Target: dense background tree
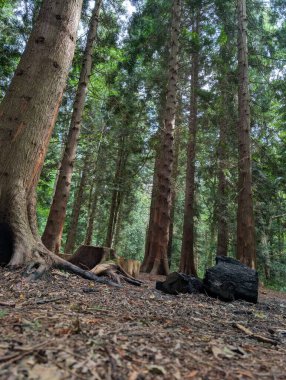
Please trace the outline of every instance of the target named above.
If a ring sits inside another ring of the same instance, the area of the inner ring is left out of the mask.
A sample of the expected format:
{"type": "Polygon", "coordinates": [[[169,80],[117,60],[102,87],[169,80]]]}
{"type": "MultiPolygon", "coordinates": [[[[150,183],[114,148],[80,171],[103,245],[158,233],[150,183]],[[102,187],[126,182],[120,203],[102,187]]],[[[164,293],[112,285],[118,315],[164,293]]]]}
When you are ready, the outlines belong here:
{"type": "MultiPolygon", "coordinates": [[[[62,252],[73,252],[80,244],[111,245],[119,255],[142,260],[150,247],[154,216],[157,185],[155,180],[161,147],[160,142],[168,79],[168,59],[172,1],[141,0],[130,2],[103,0],[96,45],[93,50],[93,65],[86,97],[69,196],[62,233],[62,252]]],[[[199,46],[198,84],[196,92],[197,108],[196,156],[192,163],[194,171],[193,226],[192,240],[194,264],[199,275],[212,264],[216,253],[235,257],[238,246],[236,236],[242,217],[237,218],[237,199],[241,196],[237,163],[239,159],[238,134],[239,107],[238,88],[240,84],[237,41],[238,36],[236,3],[229,1],[207,1],[185,0],[182,4],[182,14],[180,30],[180,51],[178,57],[178,106],[174,139],[174,170],[170,172],[168,219],[169,242],[167,249],[171,270],[178,270],[181,259],[189,133],[189,119],[191,84],[190,69],[195,46],[199,46]],[[200,29],[199,36],[191,27],[200,6],[200,29]]],[[[249,146],[252,152],[252,184],[254,217],[256,232],[255,238],[257,266],[261,276],[270,284],[282,286],[286,270],[285,245],[285,221],[286,215],[285,186],[286,179],[285,166],[286,104],[285,67],[286,63],[285,38],[285,5],[279,0],[267,2],[254,1],[246,3],[248,42],[248,48],[249,108],[251,135],[249,146]]],[[[44,232],[67,138],[86,39],[94,2],[86,0],[83,5],[74,58],[37,189],[37,214],[40,233],[44,232]]],[[[1,2],[0,23],[0,97],[4,97],[37,18],[40,2],[35,0],[1,2]]],[[[155,258],[154,254],[148,265],[151,272],[154,267],[155,258]]],[[[239,243],[246,247],[245,233],[239,243]]]]}

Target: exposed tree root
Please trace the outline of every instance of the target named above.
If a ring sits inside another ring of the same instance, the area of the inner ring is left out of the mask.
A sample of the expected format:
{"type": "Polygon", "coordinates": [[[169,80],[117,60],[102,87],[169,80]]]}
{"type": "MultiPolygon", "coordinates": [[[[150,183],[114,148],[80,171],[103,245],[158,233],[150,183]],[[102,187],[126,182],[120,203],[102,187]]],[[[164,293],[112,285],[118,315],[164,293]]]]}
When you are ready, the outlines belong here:
{"type": "Polygon", "coordinates": [[[120,265],[115,263],[116,262],[110,261],[112,262],[108,262],[100,264],[99,264],[94,268],[91,271],[92,273],[106,275],[115,281],[115,282],[120,284],[121,279],[131,284],[136,286],[140,286],[142,285],[142,281],[138,280],[133,277],[123,269],[120,265]]]}
{"type": "Polygon", "coordinates": [[[53,267],[58,269],[62,269],[86,279],[90,280],[104,284],[119,287],[121,287],[121,285],[110,280],[105,278],[100,277],[94,273],[93,272],[82,269],[71,263],[61,258],[56,255],[52,254],[54,257],[55,261],[53,265],[53,267]]]}
{"type": "MultiPolygon", "coordinates": [[[[37,244],[37,249],[32,250],[32,254],[27,255],[28,259],[26,261],[24,256],[22,262],[19,262],[19,260],[14,261],[15,256],[13,255],[7,267],[15,268],[24,266],[23,276],[27,277],[30,280],[36,280],[42,277],[46,273],[53,268],[64,270],[68,272],[79,276],[83,278],[103,284],[118,287],[122,286],[107,278],[100,277],[90,271],[82,269],[75,265],[59,257],[51,252],[46,248],[39,242],[37,244]]],[[[18,257],[17,253],[15,257],[18,257]]]]}

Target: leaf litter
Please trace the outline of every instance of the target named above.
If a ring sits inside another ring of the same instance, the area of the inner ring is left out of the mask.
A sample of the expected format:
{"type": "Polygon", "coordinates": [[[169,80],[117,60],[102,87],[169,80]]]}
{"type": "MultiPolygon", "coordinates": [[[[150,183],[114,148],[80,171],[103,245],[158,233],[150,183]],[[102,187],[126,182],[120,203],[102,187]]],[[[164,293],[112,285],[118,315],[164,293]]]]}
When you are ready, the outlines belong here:
{"type": "Polygon", "coordinates": [[[255,305],[240,301],[227,303],[201,295],[167,295],[155,290],[155,282],[160,276],[143,275],[144,286],[138,287],[126,284],[120,289],[92,283],[74,276],[55,271],[43,279],[36,282],[29,282],[16,271],[10,272],[0,267],[0,379],[18,380],[27,379],[37,380],[86,379],[103,380],[194,379],[208,380],[225,379],[285,379],[286,347],[286,294],[263,289],[260,293],[259,303],[255,305]]]}

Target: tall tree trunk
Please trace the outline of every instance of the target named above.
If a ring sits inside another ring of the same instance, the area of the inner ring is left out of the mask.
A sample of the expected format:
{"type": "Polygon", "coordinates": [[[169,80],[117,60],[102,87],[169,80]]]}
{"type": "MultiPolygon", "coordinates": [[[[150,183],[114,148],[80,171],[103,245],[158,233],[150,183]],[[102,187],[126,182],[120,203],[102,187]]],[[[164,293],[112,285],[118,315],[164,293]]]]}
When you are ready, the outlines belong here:
{"type": "Polygon", "coordinates": [[[223,85],[221,96],[221,103],[222,103],[220,108],[224,114],[223,114],[219,123],[220,127],[218,154],[218,185],[217,218],[218,225],[217,248],[217,256],[227,256],[228,250],[228,211],[227,188],[227,182],[225,172],[227,167],[226,163],[227,159],[227,128],[228,130],[227,116],[225,113],[225,106],[227,99],[224,86],[223,85]]]}
{"type": "Polygon", "coordinates": [[[118,215],[119,209],[121,203],[122,195],[122,185],[121,187],[123,173],[126,161],[126,155],[124,149],[124,139],[122,139],[120,148],[119,149],[114,178],[112,196],[110,208],[109,219],[106,237],[105,246],[111,248],[118,215]]]}
{"type": "Polygon", "coordinates": [[[73,253],[74,251],[75,246],[77,229],[81,208],[83,201],[84,190],[87,182],[88,172],[88,167],[89,163],[88,156],[86,156],[84,161],[84,165],[82,171],[79,185],[76,194],[74,202],[72,211],[70,227],[68,232],[67,237],[65,248],[65,252],[68,253],[73,253]]]}
{"type": "Polygon", "coordinates": [[[239,83],[238,94],[238,108],[239,120],[238,124],[239,154],[238,173],[239,177],[238,182],[238,200],[237,223],[237,258],[243,263],[252,268],[256,268],[256,255],[255,232],[252,193],[252,179],[251,160],[250,137],[250,113],[249,94],[248,71],[247,27],[246,0],[238,0],[238,76],[239,83]]]}
{"type": "Polygon", "coordinates": [[[82,117],[84,109],[86,94],[92,67],[92,55],[94,43],[97,35],[98,19],[102,0],[96,0],[89,27],[86,46],[76,95],[73,108],[73,112],[71,120],[69,132],[60,168],[54,196],[47,222],[42,238],[44,245],[50,250],[58,253],[60,249],[62,234],[66,213],[66,209],[69,196],[74,163],[76,156],[77,144],[80,132],[82,117]]]}
{"type": "Polygon", "coordinates": [[[154,207],[154,212],[149,214],[153,218],[149,220],[149,225],[152,229],[144,263],[143,270],[155,274],[168,274],[169,270],[167,252],[168,248],[171,202],[171,177],[173,162],[173,147],[175,120],[177,104],[178,61],[179,43],[179,35],[181,8],[181,4],[180,0],[173,0],[171,30],[170,51],[168,75],[168,82],[166,100],[163,124],[161,135],[161,144],[159,152],[158,165],[158,169],[155,182],[158,186],[155,192],[154,207]]]}
{"type": "MultiPolygon", "coordinates": [[[[186,177],[185,200],[183,231],[180,267],[180,271],[187,274],[197,275],[194,253],[194,226],[195,182],[195,171],[196,149],[197,118],[197,94],[198,86],[199,64],[199,52],[197,47],[192,55],[191,84],[190,109],[189,130],[189,138],[187,154],[187,168],[186,177]]],[[[199,12],[195,18],[193,31],[198,35],[199,33],[199,12]]]]}
{"type": "Polygon", "coordinates": [[[141,267],[141,271],[146,273],[147,269],[147,264],[149,259],[150,243],[152,239],[151,238],[153,231],[153,225],[152,225],[154,218],[155,206],[156,192],[158,187],[156,182],[157,176],[157,172],[159,168],[159,155],[157,150],[155,159],[153,177],[153,185],[151,195],[150,213],[149,217],[149,221],[146,232],[145,247],[145,252],[143,261],[141,267]]]}
{"type": "MultiPolygon", "coordinates": [[[[123,214],[123,199],[121,199],[121,201],[119,205],[117,214],[116,223],[114,230],[113,245],[114,249],[116,250],[117,245],[118,246],[120,239],[120,234],[122,230],[123,214]]],[[[126,215],[125,216],[126,218],[126,215]]]]}
{"type": "Polygon", "coordinates": [[[98,193],[96,188],[94,188],[92,193],[91,196],[91,200],[90,207],[88,215],[88,220],[86,234],[84,244],[87,245],[91,245],[92,241],[94,225],[94,222],[96,213],[98,198],[98,193]]]}
{"type": "Polygon", "coordinates": [[[34,193],[58,112],[70,65],[73,57],[77,30],[83,0],[65,1],[44,0],[38,17],[24,52],[9,88],[0,106],[0,243],[10,238],[9,249],[0,252],[0,262],[16,266],[38,261],[37,269],[52,264],[53,258],[40,242],[36,224],[34,193]],[[10,236],[2,232],[10,231],[10,236]]]}
{"type": "Polygon", "coordinates": [[[169,234],[168,250],[167,252],[169,269],[171,267],[173,243],[174,218],[175,212],[175,205],[177,193],[177,179],[179,170],[179,163],[180,141],[180,137],[181,131],[179,123],[178,124],[175,130],[174,143],[174,161],[172,170],[171,191],[171,206],[170,217],[169,234]]]}

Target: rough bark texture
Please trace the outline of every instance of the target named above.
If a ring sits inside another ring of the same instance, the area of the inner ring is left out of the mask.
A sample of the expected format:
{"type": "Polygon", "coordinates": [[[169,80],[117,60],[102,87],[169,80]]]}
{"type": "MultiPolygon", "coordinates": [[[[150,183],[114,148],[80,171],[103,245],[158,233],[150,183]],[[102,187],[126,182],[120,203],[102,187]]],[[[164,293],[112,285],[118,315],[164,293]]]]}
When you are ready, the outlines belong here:
{"type": "Polygon", "coordinates": [[[143,262],[141,268],[141,272],[146,272],[149,259],[150,248],[150,244],[153,231],[153,224],[155,208],[155,203],[157,187],[156,178],[157,180],[157,174],[159,166],[159,156],[157,151],[156,153],[153,175],[153,184],[151,196],[150,213],[149,217],[149,221],[146,232],[145,246],[145,250],[143,262]]]}
{"type": "Polygon", "coordinates": [[[51,265],[54,260],[53,255],[47,255],[47,251],[43,246],[40,241],[35,223],[35,209],[34,190],[37,183],[60,104],[69,68],[74,53],[76,34],[82,4],[81,0],[55,2],[50,0],[44,0],[37,20],[10,86],[0,106],[0,225],[0,241],[6,241],[6,252],[1,251],[0,256],[5,257],[4,261],[14,267],[36,261],[39,273],[47,264],[51,265]],[[9,231],[8,236],[4,231],[9,231]]]}
{"type": "Polygon", "coordinates": [[[123,178],[124,169],[126,164],[127,156],[124,145],[125,140],[123,138],[120,144],[120,148],[118,154],[115,173],[113,183],[113,187],[111,203],[110,208],[109,219],[106,238],[105,245],[107,247],[111,247],[112,245],[114,234],[118,216],[119,210],[122,200],[122,186],[121,186],[123,178]]]}
{"type": "Polygon", "coordinates": [[[101,263],[107,260],[114,260],[116,257],[114,250],[107,247],[99,247],[83,245],[78,248],[75,254],[71,256],[71,257],[68,261],[73,264],[83,269],[90,270],[100,263],[101,263]]]}
{"type": "Polygon", "coordinates": [[[60,168],[54,196],[47,222],[42,238],[44,245],[50,250],[56,253],[60,250],[62,234],[66,213],[66,209],[69,196],[74,163],[76,156],[77,144],[80,132],[82,118],[85,102],[87,88],[92,67],[92,53],[97,34],[98,20],[102,0],[97,0],[93,12],[90,23],[80,76],[78,87],[74,103],[69,132],[60,168]]]}
{"type": "MultiPolygon", "coordinates": [[[[219,124],[220,130],[219,140],[218,155],[218,189],[217,216],[218,226],[217,249],[217,256],[227,256],[228,248],[228,211],[227,188],[227,182],[225,173],[227,166],[226,167],[227,157],[227,131],[228,127],[226,115],[223,114],[219,124]]],[[[225,90],[223,85],[222,90],[221,98],[222,102],[221,107],[222,112],[225,112],[225,106],[227,99],[225,95],[225,90]]]]}
{"type": "Polygon", "coordinates": [[[95,216],[96,214],[97,204],[98,198],[97,189],[95,188],[92,193],[91,196],[91,205],[89,213],[87,227],[85,239],[84,244],[87,245],[91,245],[92,241],[94,225],[95,216]]]}
{"type": "Polygon", "coordinates": [[[239,123],[238,121],[239,154],[238,173],[239,171],[238,190],[237,232],[237,258],[243,263],[252,268],[256,268],[256,257],[255,232],[252,193],[252,179],[251,160],[250,137],[250,113],[249,94],[248,71],[247,27],[246,4],[246,0],[238,0],[238,66],[239,76],[238,103],[239,123]]]}
{"type": "Polygon", "coordinates": [[[210,295],[221,299],[225,301],[233,301],[239,299],[251,302],[256,303],[258,298],[258,273],[254,270],[234,259],[227,257],[216,257],[216,266],[207,270],[203,281],[206,292],[210,295]]]}
{"type": "MultiPolygon", "coordinates": [[[[199,63],[199,53],[197,48],[192,55],[191,86],[190,108],[189,131],[189,138],[187,154],[187,168],[186,177],[185,200],[183,231],[180,267],[180,271],[186,274],[191,274],[195,276],[197,275],[195,264],[194,251],[194,219],[195,187],[195,170],[196,148],[197,118],[197,95],[198,85],[199,63]]],[[[194,22],[194,26],[193,31],[198,34],[199,32],[199,20],[197,16],[194,22]]]]}
{"type": "Polygon", "coordinates": [[[169,270],[167,253],[169,237],[170,211],[171,209],[171,177],[173,162],[173,147],[175,119],[177,104],[176,98],[177,94],[178,67],[179,35],[181,7],[180,0],[173,0],[170,49],[167,93],[163,125],[161,133],[161,144],[159,152],[158,165],[155,182],[157,186],[155,193],[154,206],[154,212],[149,214],[152,218],[149,222],[149,226],[152,230],[149,238],[148,247],[142,270],[154,274],[168,274],[169,270]]]}
{"type": "Polygon", "coordinates": [[[82,170],[81,177],[78,189],[77,188],[76,196],[74,202],[72,211],[70,227],[68,232],[67,237],[65,248],[65,252],[68,253],[73,253],[74,251],[75,246],[77,229],[79,218],[81,208],[83,201],[84,190],[86,185],[88,174],[88,160],[86,157],[84,164],[84,166],[82,170]]]}
{"type": "Polygon", "coordinates": [[[179,162],[180,142],[180,127],[179,124],[176,128],[175,132],[174,141],[174,161],[172,170],[171,191],[171,209],[170,214],[169,237],[168,248],[167,252],[169,269],[171,266],[172,259],[173,237],[174,223],[175,209],[175,205],[177,193],[177,180],[179,169],[179,165],[178,167],[179,162]]]}

